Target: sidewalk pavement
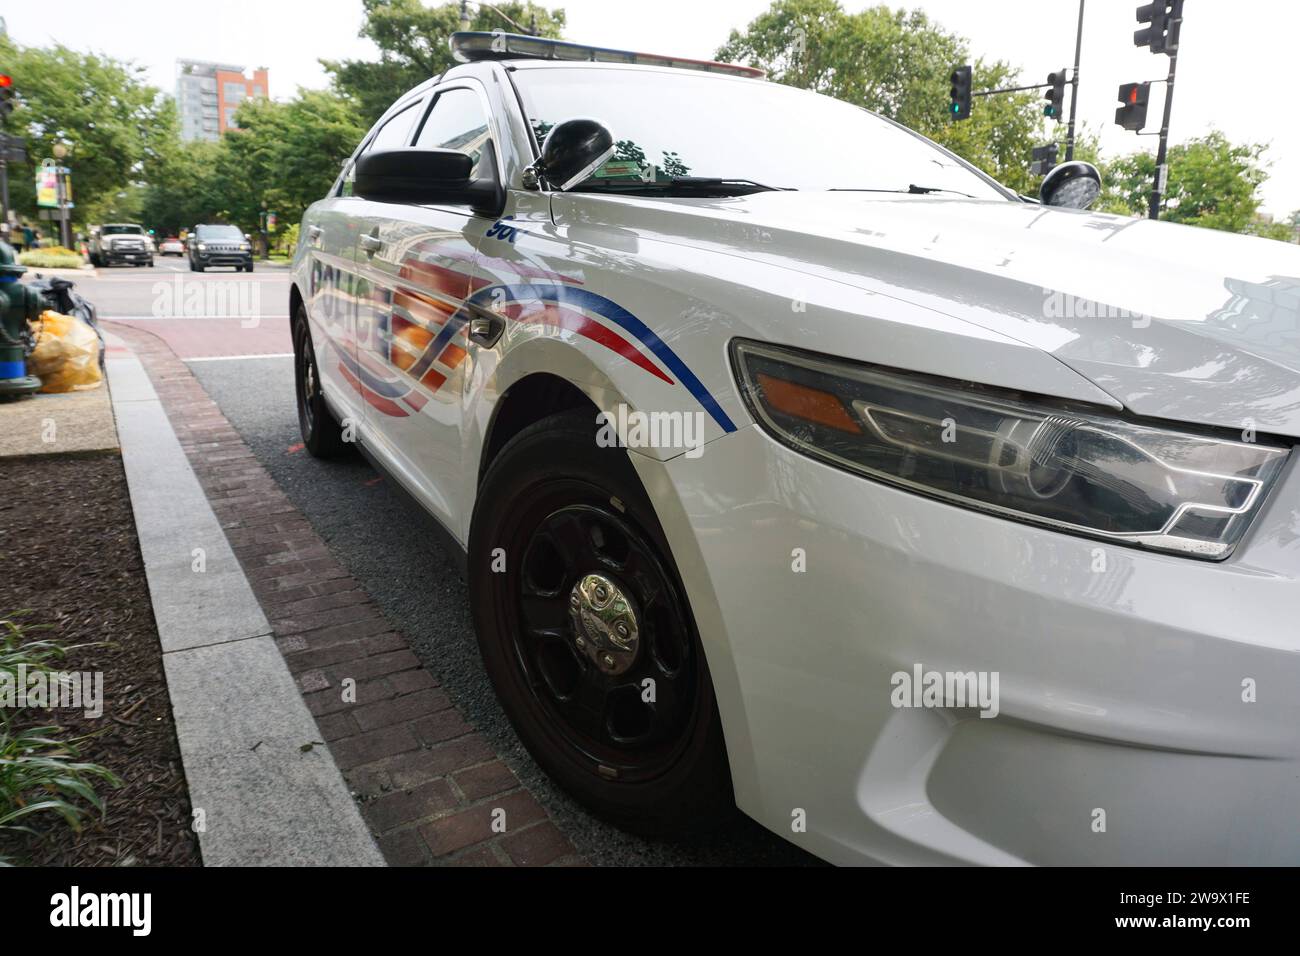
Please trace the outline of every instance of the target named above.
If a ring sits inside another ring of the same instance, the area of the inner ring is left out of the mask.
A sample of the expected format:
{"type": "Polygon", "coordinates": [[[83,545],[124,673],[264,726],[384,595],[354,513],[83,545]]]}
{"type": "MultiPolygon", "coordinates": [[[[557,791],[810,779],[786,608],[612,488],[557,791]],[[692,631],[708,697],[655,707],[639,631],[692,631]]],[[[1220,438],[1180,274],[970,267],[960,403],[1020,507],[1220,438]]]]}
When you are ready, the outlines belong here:
{"type": "MultiPolygon", "coordinates": [[[[180,474],[174,453],[181,451],[192,469],[182,480],[206,496],[200,504],[187,492],[185,510],[202,514],[203,522],[183,533],[162,527],[157,540],[173,548],[167,580],[185,587],[188,555],[202,533],[209,573],[218,571],[239,599],[220,612],[222,627],[232,628],[251,591],[270,625],[252,613],[237,626],[245,644],[256,641],[259,654],[241,664],[259,670],[273,668],[272,652],[297,682],[286,690],[282,677],[241,697],[205,686],[213,678],[200,654],[221,658],[231,642],[200,645],[178,634],[176,654],[191,654],[196,664],[171,687],[179,732],[193,719],[214,724],[225,715],[181,700],[188,695],[206,695],[214,709],[269,705],[271,695],[300,721],[295,702],[316,717],[315,734],[328,745],[310,750],[340,768],[386,861],[393,865],[582,865],[583,859],[483,737],[463,717],[408,645],[277,485],[178,356],[152,331],[109,321],[117,348],[110,350],[110,369],[124,450],[135,499],[131,458],[137,435],[122,419],[136,402],[148,410],[138,413],[166,449],[167,469],[180,474]],[[234,583],[229,554],[232,549],[243,584],[234,583]]],[[[293,833],[326,826],[320,810],[286,807],[282,826],[293,833]]],[[[154,522],[163,514],[182,521],[181,504],[162,497],[138,510],[154,522]]],[[[243,781],[221,777],[218,792],[239,800],[243,781]]],[[[220,729],[254,738],[242,714],[220,729]]],[[[159,591],[160,628],[171,600],[159,591]]],[[[203,794],[191,778],[194,806],[205,807],[203,794]]],[[[276,738],[286,745],[302,735],[296,730],[276,738]]],[[[215,590],[194,599],[209,608],[215,590]]],[[[191,605],[184,619],[193,627],[197,615],[191,605]]],[[[150,460],[142,455],[138,467],[145,472],[150,460]]]]}
{"type": "Polygon", "coordinates": [[[174,719],[205,865],[384,865],[382,858],[331,755],[274,641],[272,630],[171,427],[166,412],[140,362],[116,336],[108,336],[107,366],[126,474],[159,635],[174,719]]]}

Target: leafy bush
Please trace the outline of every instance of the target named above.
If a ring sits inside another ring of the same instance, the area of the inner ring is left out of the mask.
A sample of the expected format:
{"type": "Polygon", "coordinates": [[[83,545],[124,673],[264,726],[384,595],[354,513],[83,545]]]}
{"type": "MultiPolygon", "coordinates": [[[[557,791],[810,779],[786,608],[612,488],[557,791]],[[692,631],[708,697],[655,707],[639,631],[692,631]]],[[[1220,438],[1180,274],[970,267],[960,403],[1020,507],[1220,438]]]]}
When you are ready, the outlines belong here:
{"type": "Polygon", "coordinates": [[[40,268],[80,268],[83,263],[81,256],[76,252],[58,247],[26,251],[20,254],[18,258],[19,263],[26,266],[40,268]]]}
{"type": "MultiPolygon", "coordinates": [[[[0,708],[0,832],[33,832],[24,821],[37,814],[55,814],[78,833],[86,816],[93,810],[102,813],[105,805],[95,788],[98,783],[117,788],[123,782],[106,767],[80,760],[79,744],[86,738],[60,739],[61,728],[54,726],[20,727],[25,710],[0,708]]],[[[53,672],[53,663],[66,657],[67,652],[87,645],[65,648],[50,640],[30,639],[30,635],[42,628],[22,625],[14,615],[0,620],[0,679],[16,682],[20,665],[28,674],[53,672]]],[[[8,862],[0,856],[0,866],[8,862]]]]}

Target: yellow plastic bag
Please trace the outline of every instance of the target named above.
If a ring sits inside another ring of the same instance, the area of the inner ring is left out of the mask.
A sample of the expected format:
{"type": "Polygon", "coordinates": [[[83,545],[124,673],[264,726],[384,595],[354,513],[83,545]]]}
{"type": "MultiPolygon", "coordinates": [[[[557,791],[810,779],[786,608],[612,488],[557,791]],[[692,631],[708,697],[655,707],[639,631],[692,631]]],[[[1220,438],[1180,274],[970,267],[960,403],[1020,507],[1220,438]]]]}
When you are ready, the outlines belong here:
{"type": "Polygon", "coordinates": [[[41,393],[55,393],[94,389],[102,383],[102,375],[99,368],[99,342],[96,333],[89,325],[78,318],[48,310],[43,312],[39,323],[34,325],[37,335],[35,347],[28,359],[29,371],[42,381],[41,393]]]}

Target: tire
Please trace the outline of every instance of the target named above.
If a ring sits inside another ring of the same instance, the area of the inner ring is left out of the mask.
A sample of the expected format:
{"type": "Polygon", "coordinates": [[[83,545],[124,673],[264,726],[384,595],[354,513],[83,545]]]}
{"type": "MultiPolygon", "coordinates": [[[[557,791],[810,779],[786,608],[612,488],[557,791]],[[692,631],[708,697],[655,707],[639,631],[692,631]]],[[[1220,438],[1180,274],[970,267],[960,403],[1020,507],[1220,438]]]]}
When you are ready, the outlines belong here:
{"type": "Polygon", "coordinates": [[[190,270],[194,272],[204,272],[205,267],[198,265],[193,261],[191,259],[190,264],[190,270]]]}
{"type": "Polygon", "coordinates": [[[350,450],[342,435],[342,429],[327,406],[320,388],[320,381],[304,305],[300,305],[295,315],[293,328],[295,391],[300,429],[304,446],[313,457],[324,459],[340,458],[350,450]]]}
{"type": "Polygon", "coordinates": [[[595,413],[577,412],[552,416],[523,430],[505,445],[486,473],[474,512],[469,541],[469,589],[474,623],[487,674],[518,735],[540,766],[583,805],[624,829],[647,835],[695,833],[722,824],[736,815],[720,717],[708,669],[685,594],[655,513],[623,449],[597,447],[595,413]],[[632,628],[631,651],[607,642],[621,624],[632,628]],[[620,595],[631,610],[592,628],[586,621],[619,608],[620,595]],[[499,549],[504,549],[505,570],[493,571],[499,549]],[[646,704],[647,686],[655,688],[655,703],[646,704]]]}
{"type": "Polygon", "coordinates": [[[244,271],[251,273],[254,271],[254,265],[250,261],[245,268],[244,266],[244,271]]]}

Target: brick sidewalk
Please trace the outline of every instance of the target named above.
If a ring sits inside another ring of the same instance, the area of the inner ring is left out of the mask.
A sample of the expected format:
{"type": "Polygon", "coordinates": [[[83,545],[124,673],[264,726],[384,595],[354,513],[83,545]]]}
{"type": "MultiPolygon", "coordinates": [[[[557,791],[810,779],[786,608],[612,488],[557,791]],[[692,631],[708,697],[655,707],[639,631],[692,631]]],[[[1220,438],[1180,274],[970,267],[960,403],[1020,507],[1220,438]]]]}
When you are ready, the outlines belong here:
{"type": "Polygon", "coordinates": [[[112,322],[111,329],[129,343],[149,375],[178,438],[273,629],[279,647],[338,766],[360,802],[362,813],[390,865],[570,865],[584,862],[536,800],[461,715],[409,647],[282,492],[192,374],[161,339],[146,331],[112,322]],[[355,702],[344,702],[344,680],[355,681],[355,702]],[[505,832],[493,832],[496,810],[504,811],[505,832]]]}

